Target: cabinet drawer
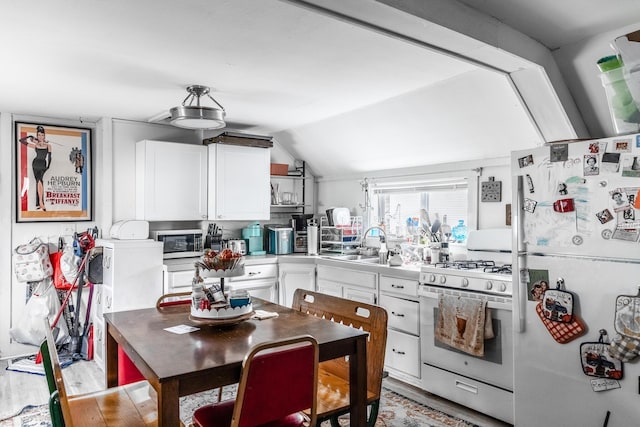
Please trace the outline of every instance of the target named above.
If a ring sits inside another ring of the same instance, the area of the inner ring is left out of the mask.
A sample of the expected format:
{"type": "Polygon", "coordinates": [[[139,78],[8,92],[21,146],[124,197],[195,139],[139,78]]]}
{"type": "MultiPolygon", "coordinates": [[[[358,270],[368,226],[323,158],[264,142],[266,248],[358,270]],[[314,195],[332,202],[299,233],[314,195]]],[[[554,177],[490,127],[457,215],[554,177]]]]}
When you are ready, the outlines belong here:
{"type": "MultiPolygon", "coordinates": [[[[165,274],[165,278],[166,282],[164,286],[164,293],[170,293],[187,292],[191,291],[193,278],[194,278],[195,271],[190,270],[188,271],[181,271],[169,272],[165,274]]],[[[220,283],[220,279],[212,277],[203,277],[204,283],[208,286],[214,283],[220,283]]]]}
{"type": "Polygon", "coordinates": [[[231,281],[238,281],[259,279],[270,278],[277,278],[277,264],[273,264],[265,264],[249,265],[245,265],[245,274],[241,276],[232,277],[227,280],[231,281]]]}
{"type": "Polygon", "coordinates": [[[405,295],[410,296],[417,297],[418,280],[413,280],[397,278],[389,276],[380,275],[380,290],[383,291],[396,293],[405,295]]]}
{"type": "Polygon", "coordinates": [[[354,270],[339,268],[329,267],[322,265],[318,265],[318,279],[324,279],[365,288],[376,289],[376,284],[377,274],[375,273],[354,270]]]}
{"type": "Polygon", "coordinates": [[[420,377],[420,345],[418,337],[396,331],[388,330],[385,360],[385,364],[389,367],[416,377],[420,377]]]}
{"type": "Polygon", "coordinates": [[[407,332],[415,335],[419,335],[419,303],[417,302],[389,296],[381,293],[379,305],[385,308],[388,313],[388,327],[407,332]]]}

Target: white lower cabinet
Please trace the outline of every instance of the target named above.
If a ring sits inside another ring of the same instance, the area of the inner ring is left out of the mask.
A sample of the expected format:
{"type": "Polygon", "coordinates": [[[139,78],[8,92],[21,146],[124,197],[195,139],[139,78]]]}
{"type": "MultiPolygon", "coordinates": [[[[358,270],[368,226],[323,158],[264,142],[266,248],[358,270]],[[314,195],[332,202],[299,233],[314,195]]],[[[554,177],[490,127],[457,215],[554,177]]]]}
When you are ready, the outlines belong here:
{"type": "Polygon", "coordinates": [[[317,292],[342,298],[343,297],[342,292],[342,288],[343,290],[342,284],[335,282],[318,278],[317,281],[317,292]]]}
{"type": "Polygon", "coordinates": [[[391,376],[416,386],[420,386],[421,369],[420,364],[421,359],[420,350],[420,311],[417,291],[418,283],[417,277],[415,280],[390,276],[380,274],[380,298],[379,305],[385,308],[388,314],[388,331],[385,358],[385,368],[391,376]]]}
{"type": "Polygon", "coordinates": [[[313,259],[308,263],[302,263],[298,262],[294,263],[279,262],[278,266],[279,270],[279,303],[284,306],[291,307],[293,300],[293,296],[297,288],[314,291],[316,288],[316,267],[313,259]]]}
{"type": "Polygon", "coordinates": [[[230,289],[241,290],[246,290],[251,296],[267,300],[274,303],[278,303],[277,280],[278,265],[275,263],[270,264],[257,264],[245,266],[245,274],[241,276],[236,276],[225,280],[225,286],[229,286],[230,289]]]}
{"type": "Polygon", "coordinates": [[[378,284],[378,277],[377,273],[323,265],[318,265],[317,270],[317,291],[323,293],[340,297],[347,299],[373,304],[377,304],[378,284]]]}

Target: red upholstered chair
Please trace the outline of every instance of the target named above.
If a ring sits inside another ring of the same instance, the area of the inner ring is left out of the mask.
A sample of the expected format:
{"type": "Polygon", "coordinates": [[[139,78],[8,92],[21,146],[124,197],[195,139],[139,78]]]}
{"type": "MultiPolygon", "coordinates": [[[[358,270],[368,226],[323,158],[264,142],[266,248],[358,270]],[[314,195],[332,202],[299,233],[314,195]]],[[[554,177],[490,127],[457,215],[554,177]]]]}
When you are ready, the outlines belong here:
{"type": "Polygon", "coordinates": [[[199,408],[193,413],[193,424],[197,427],[297,427],[305,425],[315,426],[318,364],[318,344],[313,337],[306,335],[289,339],[259,344],[253,347],[243,361],[242,373],[236,399],[207,405],[199,408]],[[310,410],[308,420],[301,411],[310,410]]]}

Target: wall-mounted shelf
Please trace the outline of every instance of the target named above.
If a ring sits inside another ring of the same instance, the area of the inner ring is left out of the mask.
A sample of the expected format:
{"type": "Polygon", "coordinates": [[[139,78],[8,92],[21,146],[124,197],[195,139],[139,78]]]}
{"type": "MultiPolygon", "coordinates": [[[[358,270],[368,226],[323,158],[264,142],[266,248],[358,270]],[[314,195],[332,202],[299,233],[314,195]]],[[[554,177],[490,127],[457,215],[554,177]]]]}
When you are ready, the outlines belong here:
{"type": "Polygon", "coordinates": [[[271,189],[271,209],[273,213],[289,213],[304,214],[306,206],[305,199],[305,162],[302,160],[302,166],[296,169],[297,175],[270,175],[271,189]]]}

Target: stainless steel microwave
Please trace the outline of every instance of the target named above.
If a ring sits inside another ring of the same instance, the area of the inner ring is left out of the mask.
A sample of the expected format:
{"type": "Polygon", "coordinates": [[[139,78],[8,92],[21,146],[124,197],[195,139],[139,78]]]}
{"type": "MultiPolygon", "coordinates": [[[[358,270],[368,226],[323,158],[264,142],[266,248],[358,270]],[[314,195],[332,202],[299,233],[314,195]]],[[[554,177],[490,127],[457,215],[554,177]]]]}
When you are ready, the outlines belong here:
{"type": "Polygon", "coordinates": [[[157,230],[151,232],[151,237],[157,241],[163,242],[163,258],[168,259],[194,257],[200,257],[203,253],[203,231],[198,229],[190,229],[188,230],[157,230]]]}

